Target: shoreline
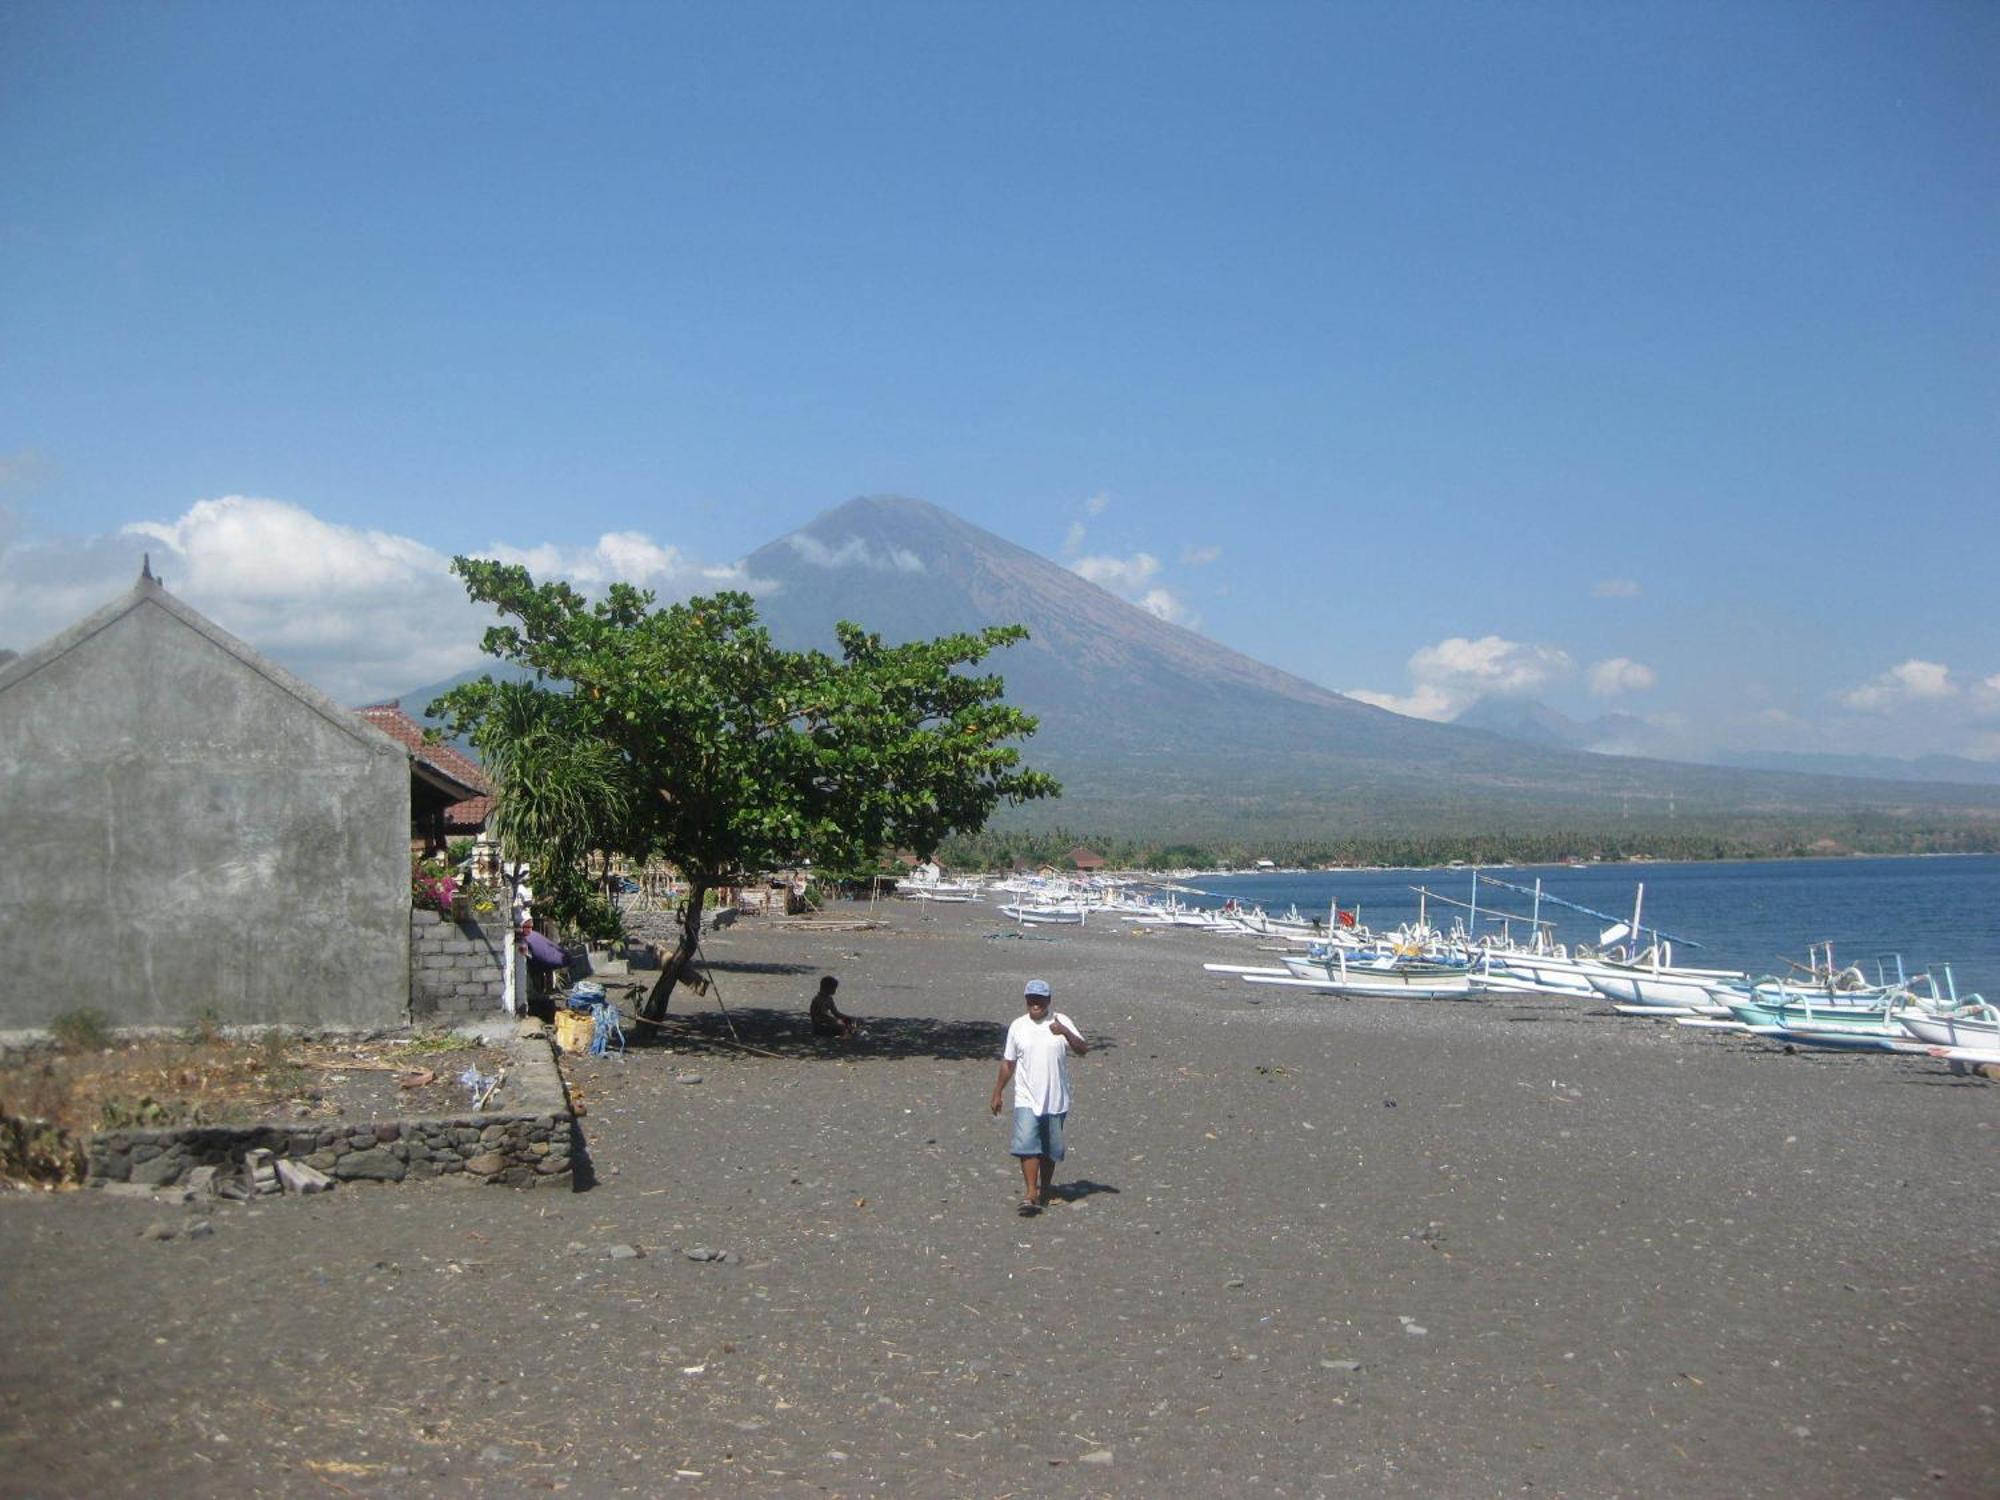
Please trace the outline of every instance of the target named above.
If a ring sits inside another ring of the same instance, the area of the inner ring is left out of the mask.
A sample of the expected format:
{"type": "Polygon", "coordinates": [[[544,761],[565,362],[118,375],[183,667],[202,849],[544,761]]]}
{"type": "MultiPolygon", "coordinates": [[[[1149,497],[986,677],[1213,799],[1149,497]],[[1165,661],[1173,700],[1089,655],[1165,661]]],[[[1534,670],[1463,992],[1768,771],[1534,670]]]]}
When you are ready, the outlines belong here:
{"type": "Polygon", "coordinates": [[[561,1199],[424,1184],[214,1212],[211,1238],[162,1244],[136,1237],[159,1208],[82,1193],[0,1201],[0,1250],[12,1269],[0,1344],[0,1401],[18,1493],[309,1492],[324,1475],[356,1494],[664,1493],[1284,1495],[1985,1495],[2000,1489],[2000,1276],[1989,1251],[2000,1239],[2000,1088],[1921,1059],[1800,1056],[1608,1015],[1590,1002],[1338,1002],[1260,995],[1199,965],[1256,948],[1121,924],[1021,935],[989,909],[893,903],[873,930],[745,920],[706,943],[716,991],[674,998],[665,1047],[570,1063],[597,1182],[561,1199]],[[1088,1038],[1055,1208],[1017,1220],[1018,1174],[986,1106],[1001,1034],[1027,977],[1045,977],[1088,1038]],[[806,1036],[805,1002],[825,971],[870,1032],[863,1046],[827,1048],[806,1036]]]}

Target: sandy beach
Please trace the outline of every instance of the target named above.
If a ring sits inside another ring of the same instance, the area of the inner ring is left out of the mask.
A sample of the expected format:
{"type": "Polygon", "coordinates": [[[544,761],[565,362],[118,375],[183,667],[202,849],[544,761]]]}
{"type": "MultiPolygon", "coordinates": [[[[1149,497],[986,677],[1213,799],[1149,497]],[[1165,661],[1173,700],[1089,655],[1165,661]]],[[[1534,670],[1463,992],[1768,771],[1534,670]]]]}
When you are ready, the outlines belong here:
{"type": "Polygon", "coordinates": [[[596,1181],[569,1195],[421,1183],[195,1211],[85,1193],[0,1199],[0,1492],[11,1496],[600,1494],[1975,1497],[2000,1493],[2000,1085],[1888,1056],[1800,1055],[1613,1015],[1596,1003],[1335,1003],[1203,973],[1203,959],[1256,962],[1254,947],[1112,923],[1023,937],[988,907],[887,907],[882,929],[819,931],[745,921],[711,940],[717,998],[678,994],[664,1044],[571,1065],[596,1181]],[[1020,1180],[988,1101],[1000,1037],[1034,976],[1089,1036],[1056,1204],[1034,1220],[1015,1216],[1020,1180]],[[818,975],[832,972],[868,1037],[845,1049],[811,1042],[803,1015],[818,975]],[[204,1237],[142,1238],[162,1216],[212,1223],[204,1237]]]}

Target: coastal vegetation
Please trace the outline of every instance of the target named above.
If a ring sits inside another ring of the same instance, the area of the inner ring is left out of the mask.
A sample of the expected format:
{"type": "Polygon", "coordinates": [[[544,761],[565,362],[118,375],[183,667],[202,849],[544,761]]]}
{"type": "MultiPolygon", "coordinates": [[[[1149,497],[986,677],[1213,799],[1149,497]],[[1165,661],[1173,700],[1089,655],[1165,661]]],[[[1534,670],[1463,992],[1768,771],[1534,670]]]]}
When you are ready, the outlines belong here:
{"type": "Polygon", "coordinates": [[[589,917],[587,855],[670,862],[686,884],[677,945],[640,1012],[656,1021],[696,952],[707,894],[750,873],[807,864],[852,870],[891,845],[929,854],[948,836],[977,833],[997,806],[1057,795],[1054,778],[1023,766],[1016,741],[1034,733],[1037,720],[1004,702],[1002,678],[963,671],[1027,635],[1016,625],[891,645],[851,622],[837,626],[838,655],[775,646],[749,595],[725,592],[656,609],[653,594],[619,583],[594,603],[563,582],[538,584],[522,566],[462,557],[452,564],[473,601],[493,606],[504,619],[483,637],[485,653],[532,675],[514,683],[488,677],[453,688],[427,710],[476,747],[496,781],[502,831],[536,866],[537,900],[547,886],[572,920],[589,917]]]}
{"type": "Polygon", "coordinates": [[[1262,838],[1225,835],[1206,840],[1161,841],[1054,826],[1039,830],[993,827],[945,841],[938,855],[952,870],[999,871],[1021,866],[1066,868],[1072,851],[1081,846],[1103,857],[1112,868],[1146,870],[1250,868],[1262,859],[1284,868],[1375,866],[1408,867],[1499,863],[1552,864],[1575,860],[1612,861],[1639,859],[1688,861],[1855,855],[2000,853],[2000,823],[1911,824],[1881,815],[1865,814],[1843,819],[1740,819],[1727,825],[1641,824],[1612,828],[1302,835],[1262,838]]]}

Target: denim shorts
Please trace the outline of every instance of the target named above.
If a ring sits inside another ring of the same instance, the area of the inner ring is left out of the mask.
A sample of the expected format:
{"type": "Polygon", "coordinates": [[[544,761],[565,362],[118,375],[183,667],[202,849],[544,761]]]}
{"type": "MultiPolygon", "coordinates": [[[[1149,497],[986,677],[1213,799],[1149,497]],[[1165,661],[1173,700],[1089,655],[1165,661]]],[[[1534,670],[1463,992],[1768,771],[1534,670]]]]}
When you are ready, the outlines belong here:
{"type": "Polygon", "coordinates": [[[1060,1162],[1065,1156],[1064,1129],[1066,1114],[1037,1115],[1032,1109],[1016,1106],[1013,1112],[1013,1123],[1011,1153],[1018,1157],[1038,1156],[1060,1162]]]}

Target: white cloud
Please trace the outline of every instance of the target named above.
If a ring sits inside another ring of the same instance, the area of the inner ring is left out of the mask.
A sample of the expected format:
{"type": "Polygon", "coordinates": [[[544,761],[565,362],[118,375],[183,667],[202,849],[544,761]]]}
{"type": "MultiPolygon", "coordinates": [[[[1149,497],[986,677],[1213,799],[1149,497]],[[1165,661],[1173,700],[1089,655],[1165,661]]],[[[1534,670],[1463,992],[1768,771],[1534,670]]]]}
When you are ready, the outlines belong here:
{"type": "Polygon", "coordinates": [[[1065,556],[1072,556],[1081,550],[1087,530],[1080,521],[1073,521],[1068,528],[1062,546],[1062,551],[1065,556]]]}
{"type": "Polygon", "coordinates": [[[389,533],[359,530],[325,522],[298,506],[272,500],[234,496],[198,502],[174,523],[140,522],[124,527],[125,534],[159,543],[177,560],[185,592],[242,601],[396,594],[407,588],[412,577],[441,572],[449,560],[415,541],[389,533]]]}
{"type": "Polygon", "coordinates": [[[1443,722],[1452,719],[1463,705],[1441,689],[1427,685],[1420,685],[1408,697],[1357,689],[1347,690],[1343,695],[1405,716],[1443,722]]]}
{"type": "Polygon", "coordinates": [[[1183,563],[1192,566],[1203,566],[1217,561],[1222,555],[1223,549],[1218,545],[1198,545],[1190,544],[1183,547],[1181,557],[1183,563]]]}
{"type": "MultiPolygon", "coordinates": [[[[486,663],[477,643],[493,614],[468,600],[462,583],[449,572],[450,556],[407,536],[331,523],[296,505],[271,499],[234,496],[197,502],[176,520],[138,522],[109,537],[11,543],[0,525],[0,645],[26,651],[113,600],[131,586],[148,551],[154,572],[174,595],[341,701],[357,704],[421,686],[486,663]]],[[[672,599],[725,586],[753,586],[739,568],[707,567],[638,533],[610,533],[588,547],[496,544],[467,552],[526,565],[540,581],[563,577],[588,592],[612,581],[630,581],[672,599]]]]}
{"type": "Polygon", "coordinates": [[[823,568],[862,567],[877,571],[913,573],[926,572],[926,565],[919,556],[905,548],[878,550],[860,537],[850,536],[837,547],[829,547],[826,543],[803,533],[794,533],[785,539],[804,561],[823,568]]]}
{"type": "Polygon", "coordinates": [[[1164,620],[1192,628],[1199,624],[1199,619],[1173,591],[1154,581],[1161,568],[1159,560],[1149,553],[1139,552],[1128,558],[1100,555],[1075,558],[1068,565],[1073,572],[1164,620]]]}
{"type": "Polygon", "coordinates": [[[1413,691],[1405,695],[1365,690],[1347,690],[1346,695],[1399,713],[1432,720],[1450,720],[1479,697],[1524,697],[1568,676],[1574,667],[1570,656],[1560,648],[1511,641],[1493,634],[1477,639],[1453,637],[1419,649],[1408,661],[1413,691]]]}
{"type": "Polygon", "coordinates": [[[1913,658],[1892,668],[1866,683],[1838,694],[1839,701],[1848,707],[1862,712],[1883,713],[1916,704],[1934,704],[1957,696],[1960,688],[1950,680],[1949,669],[1944,665],[1913,658]]]}
{"type": "Polygon", "coordinates": [[[1166,588],[1153,588],[1145,592],[1136,602],[1143,609],[1161,619],[1173,623],[1191,627],[1199,622],[1178,597],[1166,588]]]}
{"type": "Polygon", "coordinates": [[[1593,597],[1604,598],[1638,598],[1642,592],[1639,582],[1630,579],[1613,577],[1600,580],[1593,585],[1591,592],[1593,597]]]}
{"type": "Polygon", "coordinates": [[[1111,505],[1111,498],[1108,493],[1100,491],[1084,501],[1084,509],[1087,514],[1094,517],[1103,513],[1111,505]]]}
{"type": "Polygon", "coordinates": [[[755,591],[755,584],[739,566],[704,565],[688,558],[677,547],[659,545],[639,532],[606,533],[589,546],[564,546],[550,542],[523,548],[499,542],[474,550],[478,556],[526,567],[539,582],[562,577],[588,593],[621,581],[671,597],[693,591],[731,588],[755,591]]]}
{"type": "Polygon", "coordinates": [[[1093,583],[1129,598],[1141,594],[1160,568],[1159,560],[1149,553],[1139,552],[1128,558],[1100,555],[1080,557],[1070,563],[1071,570],[1093,583]]]}
{"type": "Polygon", "coordinates": [[[1613,696],[1626,692],[1648,689],[1655,685],[1657,678],[1652,668],[1625,657],[1614,657],[1597,662],[1588,669],[1587,680],[1591,692],[1599,696],[1613,696]]]}

